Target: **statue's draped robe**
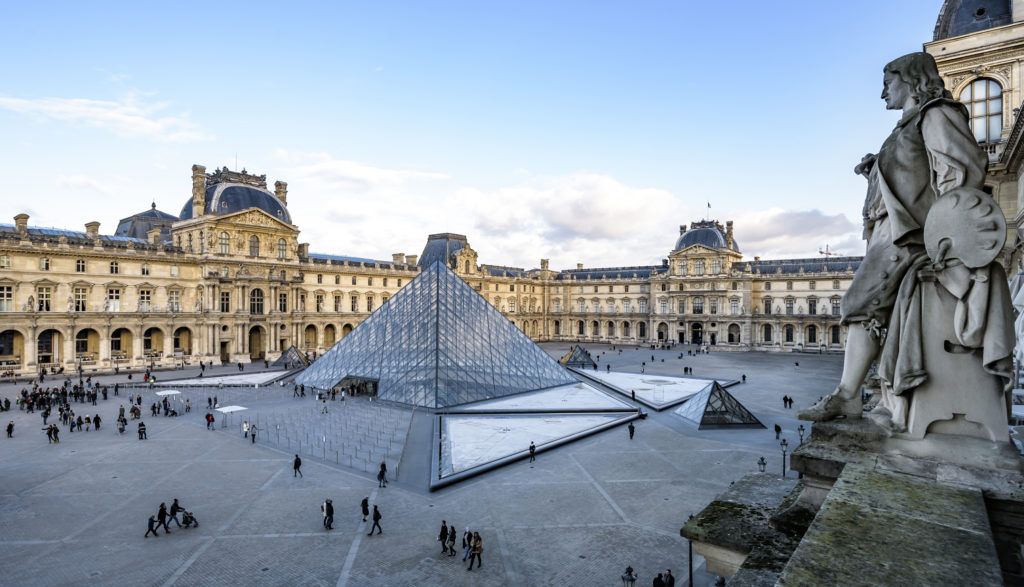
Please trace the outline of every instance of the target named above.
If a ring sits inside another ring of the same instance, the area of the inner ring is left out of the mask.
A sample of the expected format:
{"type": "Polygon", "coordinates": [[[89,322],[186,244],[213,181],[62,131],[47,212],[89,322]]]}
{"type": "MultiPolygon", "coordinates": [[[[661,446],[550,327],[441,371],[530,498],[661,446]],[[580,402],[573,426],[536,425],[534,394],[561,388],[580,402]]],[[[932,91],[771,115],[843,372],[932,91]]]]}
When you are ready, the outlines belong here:
{"type": "Polygon", "coordinates": [[[921,310],[919,272],[934,272],[936,279],[957,298],[956,312],[947,318],[953,320],[958,344],[970,348],[981,348],[985,370],[1009,380],[1013,339],[1008,290],[1002,268],[992,266],[971,270],[953,260],[930,260],[925,253],[923,231],[926,217],[936,199],[958,187],[983,188],[988,155],[978,147],[970,128],[964,105],[942,97],[907,111],[881,148],[869,177],[869,187],[864,209],[867,252],[842,303],[844,324],[859,323],[877,332],[889,328],[879,361],[879,374],[898,394],[918,386],[927,379],[921,348],[921,310]]]}

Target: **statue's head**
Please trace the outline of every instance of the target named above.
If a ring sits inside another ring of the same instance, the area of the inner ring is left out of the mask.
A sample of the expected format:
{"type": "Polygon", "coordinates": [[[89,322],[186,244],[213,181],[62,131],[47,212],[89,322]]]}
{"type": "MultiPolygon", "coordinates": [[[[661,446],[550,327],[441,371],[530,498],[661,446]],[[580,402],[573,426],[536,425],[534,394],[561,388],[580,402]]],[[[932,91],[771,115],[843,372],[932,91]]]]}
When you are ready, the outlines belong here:
{"type": "Polygon", "coordinates": [[[905,55],[894,60],[884,67],[884,72],[902,81],[917,104],[922,104],[937,98],[952,98],[951,93],[945,89],[943,81],[938,72],[937,66],[933,56],[925,52],[916,52],[905,55]]]}

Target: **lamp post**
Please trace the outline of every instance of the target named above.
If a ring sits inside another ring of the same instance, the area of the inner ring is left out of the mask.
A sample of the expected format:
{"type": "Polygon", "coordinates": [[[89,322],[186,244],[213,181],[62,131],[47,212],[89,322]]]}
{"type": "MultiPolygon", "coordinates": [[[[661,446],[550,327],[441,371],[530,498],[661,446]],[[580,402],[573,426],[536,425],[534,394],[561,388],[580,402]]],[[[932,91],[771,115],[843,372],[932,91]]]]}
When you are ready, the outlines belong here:
{"type": "MultiPolygon", "coordinates": [[[[693,583],[693,555],[692,540],[688,539],[688,580],[689,578],[688,586],[692,587],[693,583]]],[[[692,513],[687,520],[690,521],[693,519],[692,513]]]]}
{"type": "Polygon", "coordinates": [[[623,587],[634,587],[637,577],[634,572],[633,568],[631,566],[627,566],[625,573],[621,577],[623,587]]]}
{"type": "Polygon", "coordinates": [[[802,444],[804,435],[806,431],[806,430],[803,424],[801,424],[798,428],[797,430],[800,438],[800,444],[802,444]]]}
{"type": "Polygon", "coordinates": [[[782,453],[782,473],[784,478],[786,475],[786,469],[785,465],[786,461],[786,455],[788,447],[788,442],[784,437],[780,444],[781,449],[782,453]]]}
{"type": "Polygon", "coordinates": [[[765,473],[767,463],[765,457],[761,456],[758,460],[757,464],[761,473],[765,473]]]}

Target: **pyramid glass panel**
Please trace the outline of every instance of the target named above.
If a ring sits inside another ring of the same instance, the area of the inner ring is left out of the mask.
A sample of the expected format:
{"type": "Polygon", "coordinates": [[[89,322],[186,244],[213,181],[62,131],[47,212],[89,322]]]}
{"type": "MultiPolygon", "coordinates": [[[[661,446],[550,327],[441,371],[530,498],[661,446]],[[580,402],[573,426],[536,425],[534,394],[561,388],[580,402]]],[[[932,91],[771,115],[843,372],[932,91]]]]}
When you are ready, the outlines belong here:
{"type": "Polygon", "coordinates": [[[376,380],[379,399],[432,408],[455,405],[577,382],[573,377],[471,287],[441,263],[435,263],[393,296],[367,319],[311,365],[297,378],[297,382],[320,389],[331,389],[348,376],[376,380]]]}
{"type": "Polygon", "coordinates": [[[293,345],[287,350],[276,360],[270,365],[274,367],[285,367],[289,365],[293,367],[302,367],[306,366],[310,363],[303,354],[293,345]]]}
{"type": "Polygon", "coordinates": [[[745,427],[764,428],[763,424],[747,409],[716,381],[706,389],[693,396],[683,405],[676,409],[674,413],[697,424],[698,429],[720,427],[745,427]]]}
{"type": "Polygon", "coordinates": [[[597,369],[597,364],[587,350],[575,344],[567,354],[560,359],[559,363],[568,367],[574,367],[584,369],[597,369]]]}

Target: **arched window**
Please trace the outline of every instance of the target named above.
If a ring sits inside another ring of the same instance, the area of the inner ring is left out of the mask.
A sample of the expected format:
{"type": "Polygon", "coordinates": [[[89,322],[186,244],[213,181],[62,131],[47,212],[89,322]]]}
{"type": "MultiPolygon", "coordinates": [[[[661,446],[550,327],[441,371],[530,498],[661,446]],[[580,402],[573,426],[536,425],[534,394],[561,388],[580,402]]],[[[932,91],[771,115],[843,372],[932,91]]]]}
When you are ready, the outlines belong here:
{"type": "MultiPolygon", "coordinates": [[[[278,240],[277,247],[277,253],[278,259],[285,259],[287,255],[287,243],[285,239],[282,238],[278,240]]],[[[336,281],[337,283],[337,276],[336,281]]]]}
{"type": "Polygon", "coordinates": [[[218,252],[221,254],[226,254],[230,253],[230,240],[229,236],[227,232],[220,232],[218,239],[218,252]]]}
{"type": "Polygon", "coordinates": [[[470,261],[466,260],[464,264],[465,269],[463,270],[467,273],[471,272],[470,271],[470,261]]]}
{"type": "Polygon", "coordinates": [[[638,325],[638,334],[639,338],[646,338],[646,323],[640,322],[638,325]]]}
{"type": "Polygon", "coordinates": [[[763,326],[763,341],[768,343],[772,342],[772,326],[767,324],[763,326]]]}
{"type": "Polygon", "coordinates": [[[264,314],[264,296],[262,290],[257,288],[252,290],[250,293],[250,314],[264,314]]]}
{"type": "Polygon", "coordinates": [[[840,327],[836,325],[831,326],[831,344],[837,345],[840,344],[840,327]]]}
{"type": "Polygon", "coordinates": [[[788,324],[784,329],[784,339],[786,343],[790,343],[794,342],[794,328],[788,324]]]}
{"type": "Polygon", "coordinates": [[[556,320],[554,322],[554,333],[556,336],[561,334],[560,331],[560,321],[556,320]]]}
{"type": "Polygon", "coordinates": [[[816,338],[817,338],[816,326],[812,325],[807,327],[807,342],[811,344],[815,344],[817,342],[816,338]]]}
{"type": "Polygon", "coordinates": [[[249,239],[249,256],[254,257],[258,256],[259,252],[259,238],[253,234],[249,239]]]}
{"type": "Polygon", "coordinates": [[[578,321],[577,324],[577,331],[579,336],[585,335],[584,325],[584,321],[578,321]]]}
{"type": "Polygon", "coordinates": [[[1002,129],[1002,89],[999,83],[993,80],[982,78],[974,81],[963,90],[960,95],[960,101],[966,105],[970,113],[970,125],[973,131],[975,139],[980,143],[995,143],[1000,141],[1002,129]]]}

